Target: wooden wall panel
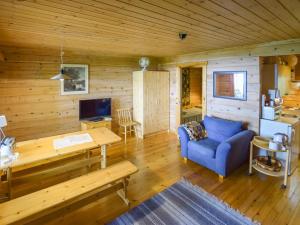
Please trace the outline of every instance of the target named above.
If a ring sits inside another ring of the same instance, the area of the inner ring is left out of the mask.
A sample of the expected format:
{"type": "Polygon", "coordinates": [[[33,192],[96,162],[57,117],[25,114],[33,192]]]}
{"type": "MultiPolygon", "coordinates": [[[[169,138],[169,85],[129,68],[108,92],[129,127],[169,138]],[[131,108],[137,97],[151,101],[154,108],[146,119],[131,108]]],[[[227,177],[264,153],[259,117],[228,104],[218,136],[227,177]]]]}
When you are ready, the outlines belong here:
{"type": "MultiPolygon", "coordinates": [[[[207,114],[210,115],[233,120],[241,120],[248,124],[248,128],[258,132],[259,128],[260,100],[259,93],[260,95],[260,82],[259,61],[259,57],[226,57],[228,58],[209,59],[207,66],[207,84],[206,88],[207,100],[207,114]],[[247,71],[247,101],[232,100],[228,99],[216,98],[213,97],[213,71],[247,71]]],[[[170,71],[170,130],[175,131],[177,130],[176,123],[176,98],[178,90],[176,80],[176,67],[177,63],[160,64],[160,68],[165,69],[170,71]]],[[[196,57],[189,61],[197,62],[197,57],[196,57]]],[[[203,57],[199,61],[203,61],[203,57]]]]}
{"type": "Polygon", "coordinates": [[[45,52],[39,53],[32,51],[20,49],[16,50],[7,49],[7,62],[0,62],[0,114],[6,114],[8,121],[8,125],[5,129],[6,134],[17,137],[18,141],[58,134],[80,130],[79,113],[79,100],[84,99],[112,97],[113,124],[113,128],[116,129],[116,116],[115,109],[122,107],[132,107],[132,71],[138,70],[138,59],[134,58],[112,58],[80,56],[67,56],[64,63],[77,63],[89,65],[89,75],[90,81],[89,94],[83,95],[78,95],[60,96],[60,81],[55,81],[48,79],[58,72],[59,65],[57,55],[50,51],[48,56],[45,52]]]}
{"type": "Polygon", "coordinates": [[[258,132],[259,128],[260,102],[260,82],[259,61],[259,57],[232,57],[234,58],[224,59],[209,60],[207,67],[207,114],[210,115],[233,120],[240,120],[248,124],[248,128],[258,132]],[[214,98],[213,95],[213,71],[247,71],[247,101],[231,100],[232,99],[214,98]]]}

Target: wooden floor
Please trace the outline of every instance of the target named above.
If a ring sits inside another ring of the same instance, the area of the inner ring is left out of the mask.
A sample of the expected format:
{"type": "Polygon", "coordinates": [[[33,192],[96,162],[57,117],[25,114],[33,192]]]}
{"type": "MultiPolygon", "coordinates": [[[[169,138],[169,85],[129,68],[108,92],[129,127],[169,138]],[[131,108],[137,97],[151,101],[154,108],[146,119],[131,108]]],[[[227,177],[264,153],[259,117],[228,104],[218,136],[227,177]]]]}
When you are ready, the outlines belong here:
{"type": "MultiPolygon", "coordinates": [[[[247,165],[242,167],[222,182],[218,181],[218,176],[214,173],[190,161],[185,164],[180,156],[179,148],[176,136],[172,134],[166,133],[150,137],[138,142],[133,138],[129,139],[126,146],[123,143],[108,147],[108,163],[112,164],[125,158],[131,161],[139,168],[139,172],[130,179],[129,192],[129,197],[132,201],[132,207],[142,202],[173,184],[182,177],[185,177],[195,184],[200,186],[248,216],[264,224],[300,224],[300,170],[297,168],[290,180],[287,190],[281,190],[280,185],[282,181],[280,178],[274,178],[256,174],[251,177],[247,176],[247,165]]],[[[46,217],[41,220],[36,222],[36,224],[70,224],[74,225],[93,224],[103,224],[115,218],[128,210],[125,204],[114,194],[103,199],[99,199],[95,196],[80,203],[57,213],[46,217]]],[[[79,175],[86,172],[86,168],[67,172],[63,171],[53,174],[41,174],[36,177],[28,177],[31,179],[16,179],[13,183],[13,196],[16,197],[33,191],[79,175]]]]}

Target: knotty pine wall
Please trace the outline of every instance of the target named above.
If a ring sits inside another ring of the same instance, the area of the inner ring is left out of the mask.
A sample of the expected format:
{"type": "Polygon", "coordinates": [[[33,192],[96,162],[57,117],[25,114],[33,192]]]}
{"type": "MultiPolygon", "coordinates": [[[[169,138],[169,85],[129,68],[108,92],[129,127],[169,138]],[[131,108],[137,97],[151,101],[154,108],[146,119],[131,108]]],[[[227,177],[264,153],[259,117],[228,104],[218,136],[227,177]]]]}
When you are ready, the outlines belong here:
{"type": "MultiPolygon", "coordinates": [[[[260,100],[260,66],[259,57],[231,57],[211,59],[207,60],[207,114],[209,115],[227,119],[244,121],[248,126],[248,128],[258,132],[259,128],[260,100]],[[213,98],[213,71],[247,71],[247,101],[243,101],[219,98],[213,98]]],[[[161,64],[159,67],[170,71],[170,130],[175,131],[177,130],[176,123],[176,98],[178,94],[176,76],[176,63],[172,63],[168,62],[167,64],[161,64]]],[[[195,57],[186,62],[206,61],[205,59],[195,57]]]]}
{"type": "Polygon", "coordinates": [[[0,62],[0,114],[5,114],[8,120],[8,126],[4,129],[7,135],[15,136],[18,141],[25,140],[70,132],[79,130],[80,128],[78,103],[80,99],[86,99],[112,97],[113,125],[114,130],[116,130],[116,116],[115,109],[123,107],[132,107],[132,71],[139,69],[137,58],[118,58],[77,55],[65,54],[65,63],[89,64],[89,94],[83,95],[78,95],[60,96],[60,81],[49,80],[50,77],[59,72],[59,52],[55,51],[44,50],[16,49],[4,48],[3,51],[7,60],[6,62],[0,62]]]}
{"type": "Polygon", "coordinates": [[[235,120],[239,120],[247,123],[249,129],[259,132],[260,100],[260,66],[259,57],[233,57],[233,58],[210,60],[208,61],[207,70],[207,114],[227,119],[235,120]],[[247,71],[247,101],[233,100],[229,99],[217,98],[213,97],[213,71],[247,71]]]}

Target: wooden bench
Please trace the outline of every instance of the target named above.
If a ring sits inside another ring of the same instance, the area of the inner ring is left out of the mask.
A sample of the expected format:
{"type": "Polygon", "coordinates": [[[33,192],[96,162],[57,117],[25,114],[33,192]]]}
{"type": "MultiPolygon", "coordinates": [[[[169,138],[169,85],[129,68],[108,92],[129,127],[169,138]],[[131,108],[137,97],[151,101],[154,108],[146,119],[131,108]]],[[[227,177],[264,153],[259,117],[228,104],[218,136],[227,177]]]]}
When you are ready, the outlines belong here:
{"type": "Polygon", "coordinates": [[[68,206],[96,194],[100,197],[103,197],[113,192],[117,192],[128,206],[129,202],[126,195],[129,176],[137,172],[138,168],[128,161],[124,161],[113,165],[105,169],[95,171],[90,173],[73,179],[50,187],[0,204],[0,224],[22,224],[30,222],[68,206]]]}

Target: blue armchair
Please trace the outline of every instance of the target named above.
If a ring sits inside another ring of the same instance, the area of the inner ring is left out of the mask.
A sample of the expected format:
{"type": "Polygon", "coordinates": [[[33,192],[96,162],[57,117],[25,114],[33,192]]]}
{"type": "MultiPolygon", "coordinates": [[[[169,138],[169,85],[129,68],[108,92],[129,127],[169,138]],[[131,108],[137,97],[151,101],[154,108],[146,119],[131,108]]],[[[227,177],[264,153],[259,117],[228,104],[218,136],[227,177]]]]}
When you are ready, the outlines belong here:
{"type": "Polygon", "coordinates": [[[178,127],[178,132],[180,140],[182,157],[186,158],[214,171],[222,176],[227,176],[232,171],[240,166],[248,159],[250,143],[254,136],[254,132],[250,130],[242,130],[242,122],[226,120],[214,117],[205,116],[204,120],[202,121],[207,133],[207,137],[198,141],[191,141],[186,131],[183,127],[178,127]]]}

